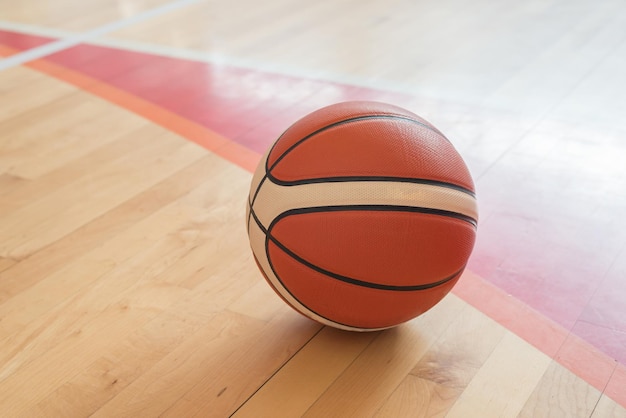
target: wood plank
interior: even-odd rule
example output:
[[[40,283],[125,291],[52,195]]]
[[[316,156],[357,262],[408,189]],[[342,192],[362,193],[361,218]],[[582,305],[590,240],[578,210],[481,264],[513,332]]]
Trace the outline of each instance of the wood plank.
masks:
[[[118,139],[124,134],[134,131],[147,124],[146,120],[122,109],[113,108],[100,99],[85,93],[78,93],[71,96],[72,100],[67,100],[76,104],[67,109],[57,104],[47,114],[46,119],[57,117],[64,122],[59,124],[56,129],[38,127],[35,131],[39,134],[36,141],[28,141],[28,146],[22,148],[11,153],[12,166],[7,172],[20,178],[33,179],[38,178],[77,160],[88,161],[90,153]],[[17,137],[23,137],[24,129],[20,127],[17,132],[6,131],[6,135]],[[43,130],[46,134],[42,135]]]
[[[140,138],[137,148],[115,162],[88,173],[78,179],[51,193],[16,212],[4,216],[0,222],[0,233],[5,237],[0,246],[0,255],[19,258],[30,255],[73,231],[180,169],[202,157],[206,153],[194,144],[186,143],[170,134],[165,134],[161,129],[148,127],[139,135],[132,135]],[[136,170],[136,166],[141,161],[144,168],[140,171]]]
[[[32,300],[31,294],[22,293],[1,306],[6,310],[14,306],[15,310],[7,315],[15,321],[22,320],[25,329],[17,334],[23,342],[12,333],[8,343],[3,344],[5,357],[0,370],[0,404],[6,405],[6,410],[17,413],[26,405],[45,400],[76,373],[116,346],[117,340],[107,337],[112,334],[121,339],[175,304],[189,292],[190,288],[177,286],[177,282],[185,282],[185,277],[180,275],[184,270],[174,266],[179,262],[189,266],[190,259],[185,255],[194,250],[203,256],[194,258],[196,265],[187,268],[191,271],[199,271],[208,264],[213,270],[213,279],[205,288],[196,288],[195,303],[184,300],[184,306],[193,306],[200,312],[207,312],[205,304],[213,311],[221,305],[223,310],[232,299],[243,291],[244,281],[230,282],[237,286],[226,286],[231,295],[228,299],[214,282],[225,275],[233,274],[231,263],[222,261],[220,252],[212,251],[212,235],[203,233],[226,221],[233,223],[222,215],[223,205],[219,204],[212,208],[192,206],[190,202],[197,202],[199,192],[192,193],[130,229],[128,234],[117,237],[76,262],[68,270],[75,269],[78,275],[63,270],[30,289],[30,293],[47,294],[49,299],[26,311],[18,312],[17,308],[24,305],[19,299]],[[6,400],[1,394],[5,385],[16,389],[28,384],[36,376],[43,380],[37,387],[21,391],[23,398],[12,396]],[[242,222],[235,240],[223,240],[220,245],[231,253],[238,250],[245,237],[245,230]],[[211,196],[216,188],[222,187],[222,183],[205,182],[203,195]],[[72,367],[62,370],[47,367],[50,361],[66,363],[71,359]],[[258,278],[257,268],[251,265],[247,276]],[[85,280],[85,268],[91,273],[92,281]],[[52,286],[49,290],[38,289],[45,284]],[[234,263],[235,269],[241,271],[241,263]],[[133,247],[139,252],[129,258]],[[230,217],[238,217],[234,211],[228,211]],[[203,275],[211,274],[211,270],[204,269]],[[250,262],[249,252],[242,255]],[[102,256],[107,257],[108,263],[102,263]]]
[[[17,116],[4,121],[0,125],[2,136],[0,136],[0,158],[0,163],[4,167],[11,163],[10,170],[16,170],[23,162],[33,158],[44,158],[36,153],[54,152],[59,147],[76,142],[81,138],[71,134],[102,114],[109,107],[97,99],[85,93],[75,91],[29,111],[23,112]],[[17,172],[11,173],[21,177],[26,177]],[[90,137],[86,143],[92,143]],[[113,130],[110,124],[108,129]],[[100,118],[106,121],[108,118]]]
[[[389,417],[412,417],[416,418],[429,417],[443,417],[449,408],[448,405],[453,403],[459,397],[459,389],[442,385],[432,380],[424,379],[409,373],[377,412],[374,416],[378,418]]]
[[[116,207],[104,215],[94,220],[30,257],[22,261],[9,272],[0,272],[0,279],[3,285],[0,291],[0,304],[23,291],[47,276],[64,268],[74,260],[106,242],[121,232],[179,198],[206,181],[215,173],[222,170],[228,164],[213,155],[209,154],[125,202]]]
[[[31,409],[26,409],[25,415],[70,416],[87,416],[93,414],[103,405],[107,403],[182,343],[182,341],[202,329],[204,337],[211,338],[216,333],[232,324],[227,314],[219,314],[212,318],[192,315],[190,310],[178,312],[170,309],[149,322],[95,361],[66,382]]]
[[[72,94],[77,91],[74,87],[43,75],[39,73],[33,78],[29,73],[31,70],[22,69],[25,75],[24,78],[19,80],[19,88],[13,88],[0,96],[0,123],[4,124],[14,118],[21,120],[24,127],[28,127],[28,121],[20,115],[30,111],[36,114],[38,108]],[[8,139],[0,136],[0,150]]]
[[[209,225],[222,224],[221,207],[194,207],[191,202],[198,200],[196,195],[188,193],[178,200],[170,203],[121,231],[116,235],[111,235],[92,250],[68,262],[60,269],[41,274],[41,278],[33,286],[13,295],[0,305],[0,312],[6,319],[0,323],[1,335],[16,340],[21,333],[29,337],[31,330],[23,328],[31,322],[41,318],[65,299],[72,298],[75,292],[91,292],[90,287],[100,283],[105,286],[112,285],[110,294],[117,294],[122,290],[105,275],[116,275],[128,268],[126,264],[139,254],[148,255],[164,246],[162,239],[168,239],[172,247],[169,251],[166,244],[162,255],[155,255],[161,262],[166,261],[174,255],[183,259],[185,263],[179,273],[196,272],[207,260],[207,254],[223,255],[225,251],[234,252],[245,235],[244,231],[235,236],[236,240],[224,240],[219,244],[223,252],[211,251],[215,245],[211,235],[196,232]],[[191,259],[184,249],[190,246],[200,248],[207,252]],[[193,191],[203,189],[205,194],[210,195],[217,185],[210,182],[203,182],[202,186]],[[40,294],[48,296],[26,309],[22,308]],[[110,293],[100,288],[92,297],[97,298],[99,293],[102,297]],[[205,274],[211,273],[211,266],[202,269]],[[180,276],[180,281],[184,284],[188,276]],[[218,218],[211,214],[211,210],[220,213]],[[97,302],[86,303],[91,307],[98,306]],[[143,277],[151,268],[137,275]],[[168,283],[177,284],[175,280],[170,279]]]
[[[607,1],[598,4],[566,28],[555,43],[548,45],[497,89],[494,93],[487,98],[487,102],[494,107],[511,109],[528,114],[543,115],[570,93],[582,79],[622,41],[625,22],[622,15],[618,13],[615,19],[610,18],[615,13],[614,5]],[[566,23],[563,19],[559,24]],[[579,46],[573,49],[573,45]]]
[[[221,278],[234,272],[230,263],[212,263],[213,272],[203,272],[204,280],[193,290],[187,289],[182,296],[162,312],[139,328],[118,344],[111,346],[110,350],[101,351],[102,356],[84,369],[76,369],[77,374],[45,398],[32,410],[34,415],[39,411],[58,411],[60,416],[65,411],[70,411],[74,414],[85,415],[92,414],[109,401],[120,402],[112,399],[127,388],[134,390],[130,385],[153,367],[160,368],[164,367],[163,362],[180,360],[173,353],[183,347],[187,339],[194,339],[195,345],[187,345],[188,349],[198,350],[198,355],[208,354],[201,349],[206,342],[222,333],[227,332],[222,338],[228,339],[230,334],[224,327],[235,325],[241,321],[251,324],[244,316],[225,311],[225,307],[248,285],[249,280],[240,280],[224,283]],[[180,276],[179,281],[183,281],[182,266],[191,270],[200,269],[206,265],[207,246],[198,246],[191,253],[200,253],[204,255],[203,259],[197,258],[193,269],[188,268],[189,258],[183,258],[150,281],[162,284],[172,282],[172,274]],[[248,279],[255,279],[254,269],[242,274]],[[144,292],[141,288],[134,292],[139,299]],[[249,254],[243,254],[243,259],[249,260]],[[166,409],[168,405],[163,403],[162,408]],[[126,407],[132,409],[132,404]]]
[[[396,328],[380,332],[375,339],[327,389],[307,411],[303,416],[369,416],[375,413],[436,340],[462,311],[466,305],[456,298],[447,297],[437,306],[416,319]]]
[[[61,0],[55,3],[55,9],[51,10],[44,0],[30,0],[16,8],[0,2],[0,14],[4,20],[28,24],[41,25],[45,27],[75,31],[85,31],[124,18],[129,17],[166,3],[166,0],[144,0],[127,3],[124,7],[106,0],[97,0],[88,4],[75,0]],[[64,13],[56,12],[63,9]]]
[[[275,316],[277,310],[284,308],[284,302],[280,298],[271,288],[265,280],[259,280],[255,285],[251,287],[244,293],[232,304],[227,308],[231,311],[235,312],[266,321],[268,321]],[[261,274],[259,271],[259,278],[261,278]]]
[[[4,70],[0,75],[0,98],[12,90],[17,90],[30,84],[37,81],[46,79],[46,77],[40,73],[23,67],[15,67]]]
[[[26,179],[22,179],[13,175],[6,173],[0,173],[0,197],[3,197],[3,205],[6,204],[7,199],[4,198],[11,190],[20,189],[22,185],[26,183]]]
[[[325,327],[284,366],[248,400],[237,411],[232,417],[274,417],[278,416],[289,417],[302,416],[333,382],[376,337],[377,333],[352,333]],[[292,395],[286,397],[287,392]]]
[[[205,327],[186,340],[167,356],[95,413],[93,417],[105,417],[113,415],[130,416],[191,416],[220,417],[229,415],[303,345],[314,334],[319,330],[319,325],[300,317],[288,309],[269,323],[231,312],[225,312],[216,316],[210,327]]]
[[[375,416],[444,416],[453,405],[505,335],[506,330],[478,311],[468,306],[464,309],[414,367],[410,373],[415,379],[408,376],[383,405]],[[478,340],[475,335],[482,335]]]
[[[556,362],[552,362],[521,411],[519,417],[531,417],[543,416],[568,418],[569,417],[589,417],[600,399],[601,393],[590,385]]]
[[[626,408],[618,404],[607,396],[603,395],[600,399],[598,403],[592,413],[591,418],[626,418]]]
[[[518,415],[544,374],[550,363],[551,359],[512,333],[507,332],[504,337],[475,376],[450,410],[447,416],[452,417],[483,416],[514,417]]]
[[[135,327],[148,321],[170,303],[180,297],[185,290],[174,286],[150,286],[146,283],[176,260],[175,254],[179,255],[186,250],[172,245],[179,241],[167,236],[117,266],[114,262],[104,263],[88,258],[49,278],[26,292],[2,305],[12,320],[10,324],[3,324],[3,335],[10,335],[3,343],[0,373],[0,402],[8,412],[42,398],[77,371],[86,366],[118,342],[108,336],[114,335],[121,339]],[[24,301],[33,300],[32,294],[47,294],[46,299],[35,305],[18,312],[19,307],[24,307]],[[180,223],[173,216],[171,210],[160,221],[169,220],[168,227],[176,228]],[[48,367],[51,361],[60,364],[66,364],[71,361],[72,367],[61,370]],[[11,325],[16,326],[21,322],[23,328],[19,331],[5,334]],[[8,387],[12,387],[24,397],[12,395]],[[32,387],[32,379],[42,379],[37,386]],[[161,233],[167,234],[169,230],[160,228]]]
[[[16,211],[73,182],[82,177],[87,173],[92,172],[102,165],[101,161],[115,161],[134,151],[137,146],[137,142],[129,139],[134,131],[140,133],[139,128],[147,126],[145,120],[134,127],[132,123],[126,124],[120,120],[119,125],[125,125],[120,131],[107,133],[106,138],[92,151],[72,159],[65,156],[64,160],[58,168],[51,170],[53,164],[47,163],[41,164],[48,170],[43,177],[31,178],[24,178],[5,173],[6,185],[0,193],[3,198],[0,204],[0,216]],[[96,133],[95,138],[100,138]],[[82,149],[87,152],[87,147]]]
[[[235,3],[219,3],[220,18],[215,18],[215,3],[193,5],[115,32],[110,36],[119,39],[131,39],[163,45],[190,47],[196,49],[206,49],[206,40],[200,34],[206,30],[206,21],[212,21],[211,29],[220,39],[220,43],[230,43],[242,40],[250,41],[250,37],[246,36],[244,30],[250,27],[260,27],[267,24],[268,19],[284,22],[297,12],[302,13],[305,9],[285,0],[271,0],[262,8],[243,8]],[[186,29],[181,32],[178,42],[173,38],[171,33],[157,29],[166,25],[179,26],[183,22]],[[227,16],[237,16],[236,20]]]
[[[10,268],[16,264],[18,260],[14,260],[9,258],[1,258],[0,256],[0,272],[1,272]]]

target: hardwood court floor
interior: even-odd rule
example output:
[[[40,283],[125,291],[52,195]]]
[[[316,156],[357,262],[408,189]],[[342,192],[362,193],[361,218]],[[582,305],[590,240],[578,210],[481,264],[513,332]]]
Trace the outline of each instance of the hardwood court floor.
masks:
[[[293,416],[626,417],[626,230],[622,220],[626,204],[626,123],[626,9],[620,1],[443,2],[269,1],[262,5],[242,0],[225,3],[207,0],[95,2],[0,1],[0,69],[0,416]],[[432,311],[396,329],[377,333],[353,334],[322,327],[294,313],[273,294],[254,265],[245,235],[244,204],[250,177],[261,152],[295,119],[321,106],[351,98],[393,102],[423,115],[446,133],[467,161],[477,183],[481,217],[478,242],[468,270],[453,293]]]

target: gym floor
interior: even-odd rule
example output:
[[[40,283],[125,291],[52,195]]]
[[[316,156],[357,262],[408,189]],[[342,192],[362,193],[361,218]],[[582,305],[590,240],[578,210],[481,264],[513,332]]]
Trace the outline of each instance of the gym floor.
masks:
[[[3,416],[279,416],[626,416],[626,155],[626,7],[621,1],[545,0],[514,2],[444,0],[440,2],[325,0],[317,2],[270,0],[260,5],[248,0],[221,2],[208,0],[22,1],[0,1],[0,165],[0,409]],[[375,100],[397,104],[421,115],[445,133],[465,159],[476,183],[480,214],[478,240],[466,272],[451,295],[429,313],[391,331],[355,335],[321,327],[290,310],[268,287],[253,262],[245,234],[245,202],[251,174],[265,149],[296,119],[322,106],[346,100]]]

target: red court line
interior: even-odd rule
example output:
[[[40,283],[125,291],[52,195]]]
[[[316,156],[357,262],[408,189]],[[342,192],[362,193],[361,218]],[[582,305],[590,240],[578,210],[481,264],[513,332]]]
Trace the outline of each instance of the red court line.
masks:
[[[605,392],[606,395],[617,402],[619,404],[626,407],[626,365],[619,364],[616,369],[607,386]]]
[[[256,163],[260,158],[259,154],[212,131],[207,128],[160,107],[150,102],[90,77],[46,60],[40,59],[26,64],[26,66],[66,82],[146,118],[176,133],[185,138],[194,142],[249,171],[255,170]]]
[[[20,51],[6,46],[2,44],[0,44],[0,56],[4,57],[8,57],[17,53],[20,52]]]
[[[1,55],[8,56],[18,52],[40,46],[55,40],[50,38],[32,35],[26,35],[10,31],[0,30],[0,44],[11,49],[12,53],[4,53],[0,52]]]
[[[467,271],[453,290],[455,294],[523,339],[626,408],[626,367],[618,363],[594,347],[544,316],[477,275]],[[66,82],[140,115],[204,147],[250,172],[254,170],[260,158],[260,154],[247,148],[200,125],[141,98],[91,77],[43,59],[25,64],[26,66]],[[0,45],[0,54],[7,55],[17,52],[11,48]]]
[[[602,392],[607,388],[606,394],[626,408],[626,386],[619,383],[626,379],[626,373],[623,366],[590,344],[526,305],[474,273],[466,271],[461,279],[453,289],[453,293],[517,335]]]

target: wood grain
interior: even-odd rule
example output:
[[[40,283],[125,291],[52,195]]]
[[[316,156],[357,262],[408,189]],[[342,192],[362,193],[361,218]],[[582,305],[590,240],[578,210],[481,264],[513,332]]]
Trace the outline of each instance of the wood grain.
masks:
[[[615,402],[608,397],[603,395],[600,399],[598,403],[595,407],[591,416],[591,418],[626,418],[626,409]]]
[[[539,414],[547,414],[552,417],[590,417],[600,398],[601,393],[578,378],[574,374],[557,363],[552,362],[521,411],[518,417],[533,417]]]
[[[328,328],[324,328],[305,346],[275,375],[252,396],[233,416],[242,417],[302,416],[310,407],[376,337],[375,333],[350,333]],[[287,392],[291,396],[284,396]]]
[[[509,417],[517,416],[541,379],[550,363],[550,358],[541,353],[515,335],[507,332],[504,337],[498,344],[448,413],[447,416],[454,417],[459,417],[475,415]]]
[[[444,330],[451,319],[457,316],[465,305],[456,298],[450,298],[418,319],[409,323],[404,326],[379,333],[376,338],[327,389],[307,411],[303,416],[368,416],[376,412]]]
[[[378,415],[383,416],[444,416],[465,389],[504,336],[505,329],[495,324],[488,317],[469,307],[465,307],[463,311],[451,322],[445,331],[413,368],[404,383],[399,386],[379,410]],[[424,389],[420,390],[414,385],[422,385]],[[425,391],[426,396],[420,393]]]

